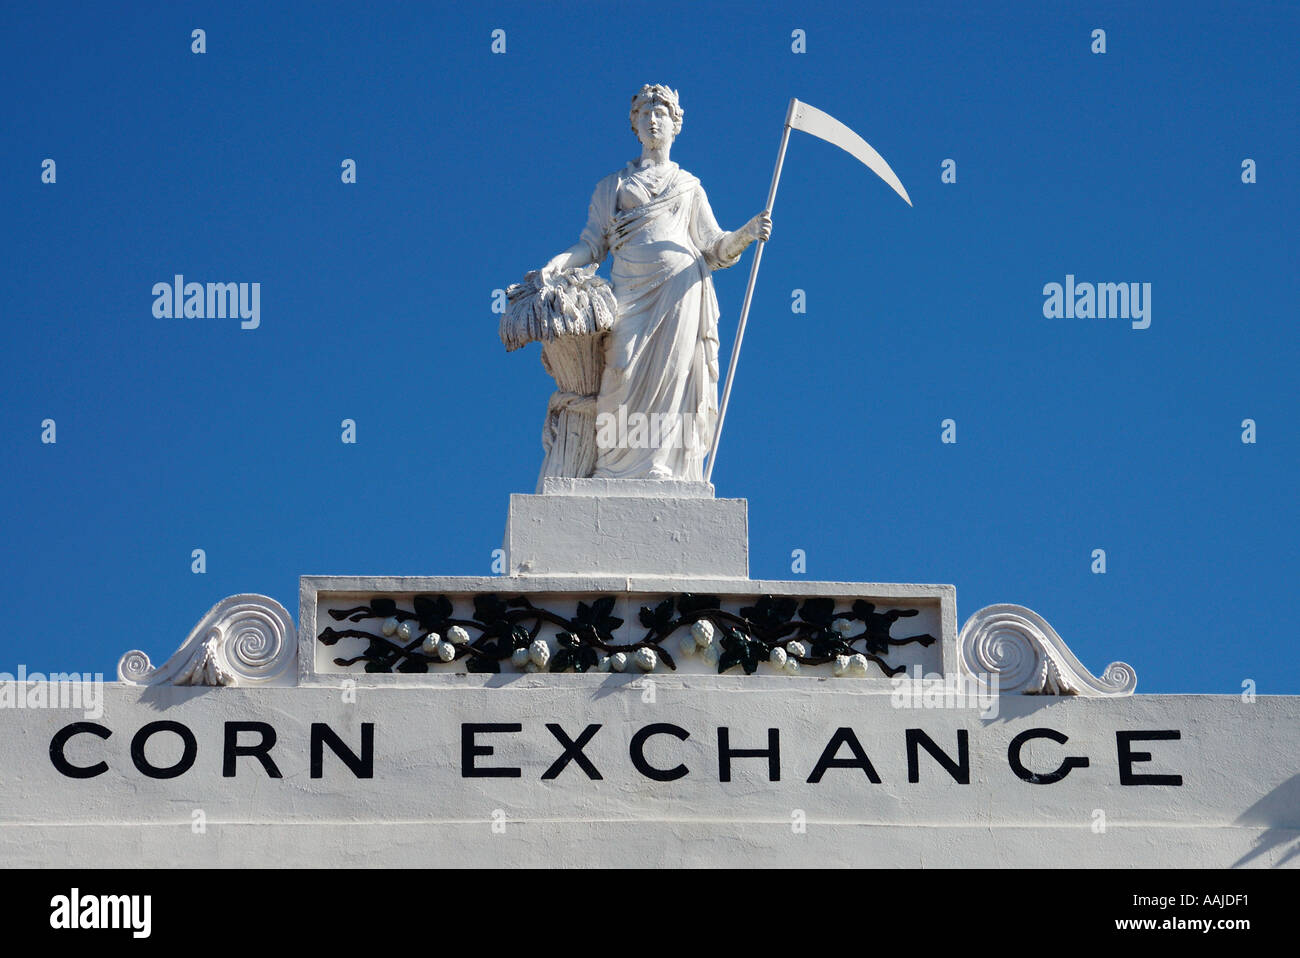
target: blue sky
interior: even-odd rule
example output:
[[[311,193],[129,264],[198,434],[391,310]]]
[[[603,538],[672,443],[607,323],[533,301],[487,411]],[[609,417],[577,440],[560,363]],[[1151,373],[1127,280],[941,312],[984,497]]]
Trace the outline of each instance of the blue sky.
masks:
[[[828,111],[872,142],[905,183],[914,209],[843,152],[798,132],[791,141],[714,478],[718,495],[749,499],[752,577],[791,579],[791,550],[805,549],[810,579],[956,584],[959,620],[995,601],[1023,604],[1044,615],[1092,670],[1125,659],[1146,692],[1300,692],[1300,651],[1285,628],[1296,586],[1297,238],[1297,7],[1293,4],[739,4],[219,4],[10,4],[0,13],[3,335],[10,366],[0,385],[5,587],[18,614],[0,640],[0,669],[113,671],[130,647],[164,661],[212,604],[238,591],[270,594],[296,614],[299,574],[487,574],[510,492],[532,492],[542,454],[538,436],[551,385],[533,349],[505,354],[491,295],[577,240],[594,183],[639,151],[626,119],[630,96],[646,81],[679,89],[686,117],[672,157],[700,178],[723,228],[736,228],[762,207],[790,96]],[[261,282],[261,322],[154,318],[152,285],[179,272],[194,281]],[[1044,284],[1081,281],[1151,283],[1151,323],[1043,317]],[[752,253],[716,276],[724,359],[729,353]],[[340,182],[342,159],[356,159],[357,184]],[[358,443],[340,442],[342,419],[357,421]],[[206,30],[207,53],[190,53],[193,28]],[[1242,159],[1256,160],[1258,183],[1241,182]],[[489,52],[494,28],[506,30],[506,54]],[[206,550],[207,573],[191,573],[192,549]],[[958,442],[940,443],[941,420],[952,418]],[[1093,29],[1106,30],[1106,53],[1090,53]],[[806,291],[807,314],[791,313],[794,288]],[[56,183],[41,183],[43,159],[56,160]],[[57,443],[40,442],[44,419],[55,419]],[[1245,418],[1257,422],[1257,443],[1240,441]],[[805,30],[807,53],[791,52],[792,30]],[[957,161],[957,183],[939,179],[946,158]],[[1106,574],[1090,571],[1096,548],[1106,550]]]

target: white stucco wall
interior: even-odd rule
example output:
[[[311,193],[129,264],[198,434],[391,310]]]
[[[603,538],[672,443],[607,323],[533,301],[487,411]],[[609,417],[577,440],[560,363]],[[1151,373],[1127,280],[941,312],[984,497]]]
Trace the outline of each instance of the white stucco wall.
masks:
[[[1148,866],[1179,867],[1265,866],[1300,863],[1300,697],[1140,696],[1111,699],[1002,696],[994,719],[973,708],[905,708],[870,684],[796,679],[784,686],[732,676],[654,676],[653,693],[642,677],[624,675],[501,676],[493,686],[322,688],[202,688],[106,686],[102,716],[88,717],[74,709],[0,709],[0,756],[8,782],[0,794],[0,864],[25,866],[648,865]],[[197,744],[192,768],[175,778],[142,775],[131,758],[132,741],[142,727],[159,721],[182,723]],[[324,723],[359,752],[362,723],[374,723],[373,778],[359,779],[325,746],[320,778],[310,777],[311,724]],[[235,758],[234,777],[223,777],[224,730],[229,722],[262,722],[274,728],[277,741],[269,754],[284,777],[271,779],[256,757]],[[970,784],[960,784],[920,747],[917,783],[908,783],[907,729],[921,729],[955,760],[960,729],[968,734]],[[807,781],[829,741],[839,727],[851,728],[882,782],[874,785],[860,768],[828,768],[819,784]],[[1056,784],[1030,784],[1014,774],[1007,749],[1014,736],[1037,727],[1069,736],[1065,745],[1039,738],[1025,746],[1022,760],[1031,772],[1051,772],[1068,756],[1088,759]],[[495,749],[472,763],[521,770],[517,778],[467,777],[462,743],[466,723],[518,723],[520,733],[478,733],[474,743]],[[1151,761],[1126,763],[1133,774],[1179,775],[1182,785],[1121,784],[1123,760],[1117,732],[1173,731],[1178,740],[1133,741],[1129,751],[1150,753]],[[583,751],[603,778],[595,782],[573,761],[549,782],[541,776],[564,751],[547,722],[575,738],[591,723],[601,725]],[[734,758],[729,783],[720,774],[718,728],[727,728],[732,748],[765,748],[771,727],[779,731],[780,779],[772,782],[767,758]],[[657,723],[680,727],[690,736],[651,735],[643,749],[646,762],[664,770],[684,763],[689,773],[673,781],[655,781],[636,769],[628,748],[635,733]],[[51,738],[72,722],[94,722],[112,735],[74,734],[62,751],[72,766],[109,765],[95,778],[68,778],[51,761]],[[172,766],[182,754],[179,736],[166,730],[152,736],[143,754],[158,767]],[[262,734],[243,732],[239,744],[256,744]]]

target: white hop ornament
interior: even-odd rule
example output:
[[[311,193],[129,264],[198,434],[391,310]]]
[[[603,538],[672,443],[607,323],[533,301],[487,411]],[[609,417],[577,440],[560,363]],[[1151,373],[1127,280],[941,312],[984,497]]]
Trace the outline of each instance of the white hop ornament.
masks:
[[[777,646],[771,650],[769,657],[769,662],[778,669],[783,669],[787,661],[787,654],[784,648]]]
[[[852,621],[847,619],[835,619],[832,625],[832,630],[842,637],[846,636],[852,631],[853,627]]]
[[[713,624],[707,620],[700,620],[693,624],[691,630],[692,637],[697,645],[702,648],[707,648],[713,643],[715,635],[715,630]]]
[[[601,654],[598,658],[595,671],[602,673],[608,673],[611,668],[609,656]]]
[[[690,634],[686,634],[681,637],[679,641],[679,647],[682,654],[686,656],[694,655],[698,647],[694,636]]]
[[[704,648],[701,654],[702,660],[710,667],[716,668],[719,660],[719,647],[717,643],[712,643]]]
[[[534,640],[528,648],[528,656],[530,661],[540,669],[545,668],[549,661],[550,657],[550,649],[545,640],[539,638]]]
[[[792,657],[788,657],[784,665],[784,670],[790,674],[797,674],[800,672],[801,666],[798,660]]]
[[[427,655],[433,656],[437,654],[437,648],[441,641],[440,636],[436,633],[429,633],[423,640],[421,644],[421,650]]]
[[[610,658],[610,666],[613,670],[620,673],[625,670],[627,663],[627,658],[626,654],[622,652],[614,653]]]
[[[397,630],[399,626],[399,620],[395,617],[389,617],[382,623],[381,630],[385,636],[392,636]]]
[[[517,648],[512,652],[511,659],[512,665],[518,669],[523,670],[530,660],[530,652],[528,648]]]
[[[866,676],[868,669],[868,661],[864,654],[858,653],[852,656],[850,662],[850,668],[853,673],[862,676]]]
[[[418,632],[418,624],[412,620],[405,620],[400,623],[396,630],[398,636],[404,641],[411,641]]]
[[[802,657],[807,655],[806,647],[800,642],[796,641],[792,641],[786,644],[786,650],[789,656],[796,657]]]
[[[468,643],[470,639],[469,633],[462,626],[452,626],[447,633],[447,640],[456,645],[463,645]]]
[[[832,669],[834,677],[842,677],[850,670],[850,657],[846,655],[836,655]]]
[[[634,656],[635,663],[642,671],[649,672],[654,670],[657,664],[657,656],[654,650],[646,647],[642,647],[637,650]]]
[[[456,652],[455,648],[450,642],[442,641],[437,645],[436,650],[439,659],[444,662],[450,662],[455,658]]]

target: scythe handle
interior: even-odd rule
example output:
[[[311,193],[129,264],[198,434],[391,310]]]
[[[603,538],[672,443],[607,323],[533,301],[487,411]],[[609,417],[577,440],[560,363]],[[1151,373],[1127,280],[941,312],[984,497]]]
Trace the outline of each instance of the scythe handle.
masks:
[[[745,293],[735,341],[731,354],[721,404],[712,442],[708,454],[708,463],[705,473],[705,481],[710,481],[731,392],[751,302],[765,242],[761,239],[757,242]],[[790,123],[798,101],[792,98],[789,105],[765,209],[770,214],[774,204],[791,128]]]

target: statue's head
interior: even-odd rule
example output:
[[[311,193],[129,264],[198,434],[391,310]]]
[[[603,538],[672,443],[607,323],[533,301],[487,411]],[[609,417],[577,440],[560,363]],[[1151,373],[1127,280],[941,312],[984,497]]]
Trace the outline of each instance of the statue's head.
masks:
[[[648,85],[643,86],[633,98],[629,118],[632,129],[644,144],[650,117],[657,114],[660,122],[666,120],[672,123],[672,132],[669,141],[680,134],[684,110],[680,107],[677,92],[662,84]]]

